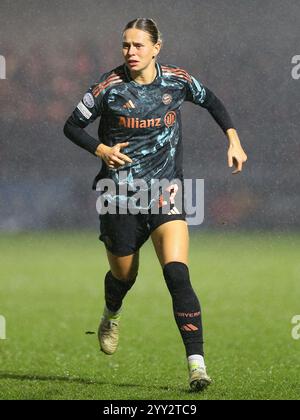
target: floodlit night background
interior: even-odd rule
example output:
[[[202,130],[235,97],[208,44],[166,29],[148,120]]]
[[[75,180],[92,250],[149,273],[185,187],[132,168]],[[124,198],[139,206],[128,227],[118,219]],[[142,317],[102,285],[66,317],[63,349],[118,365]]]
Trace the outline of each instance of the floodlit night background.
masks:
[[[127,22],[137,17],[150,17],[156,20],[164,38],[164,46],[158,61],[165,64],[174,64],[184,68],[215,92],[224,102],[232,117],[249,160],[240,176],[233,177],[227,165],[227,139],[206,110],[189,103],[184,104],[182,111],[183,120],[184,168],[186,178],[203,178],[205,182],[205,221],[200,229],[270,229],[283,230],[300,228],[299,166],[300,153],[299,132],[299,119],[300,81],[292,78],[292,57],[299,53],[299,25],[300,5],[298,1],[255,0],[244,2],[237,0],[191,1],[134,1],[130,0],[96,1],[2,1],[0,7],[0,54],[6,58],[6,80],[0,80],[0,231],[18,231],[34,229],[97,228],[96,195],[91,189],[92,181],[101,164],[100,160],[72,144],[63,134],[63,124],[87,89],[103,73],[121,64],[121,33]],[[96,135],[98,120],[87,130]]]
[[[300,71],[300,0],[295,0],[0,0],[0,399],[56,399],[135,400],[210,399],[299,399],[300,303],[300,216],[300,141],[299,137]],[[241,174],[233,176],[227,162],[228,139],[207,111],[187,102],[182,107],[185,179],[205,179],[205,220],[200,226],[190,226],[189,270],[193,287],[200,299],[204,325],[206,365],[214,384],[202,394],[190,394],[184,348],[173,317],[171,300],[157,256],[150,240],[142,248],[137,281],[123,303],[119,351],[108,357],[100,352],[96,332],[104,304],[104,279],[109,267],[104,245],[99,239],[99,221],[96,209],[97,193],[92,190],[92,183],[102,161],[76,146],[63,135],[64,124],[87,90],[103,74],[122,64],[122,33],[126,23],[138,17],[154,18],[163,36],[164,44],[158,62],[183,68],[209,88],[223,101],[233,120],[248,158]],[[87,128],[90,134],[97,136],[98,120]]]

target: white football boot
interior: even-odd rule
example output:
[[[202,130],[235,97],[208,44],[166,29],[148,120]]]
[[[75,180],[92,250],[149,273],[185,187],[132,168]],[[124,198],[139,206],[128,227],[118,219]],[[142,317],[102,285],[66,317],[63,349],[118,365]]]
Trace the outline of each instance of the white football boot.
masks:
[[[116,352],[119,340],[119,324],[121,315],[120,313],[114,314],[109,316],[105,310],[98,329],[98,338],[100,346],[100,350],[106,354],[111,355]]]
[[[191,363],[193,364],[189,364],[189,382],[191,390],[195,392],[199,392],[203,390],[209,386],[212,382],[211,378],[207,375],[206,369],[205,367],[201,367],[196,363],[197,364]]]

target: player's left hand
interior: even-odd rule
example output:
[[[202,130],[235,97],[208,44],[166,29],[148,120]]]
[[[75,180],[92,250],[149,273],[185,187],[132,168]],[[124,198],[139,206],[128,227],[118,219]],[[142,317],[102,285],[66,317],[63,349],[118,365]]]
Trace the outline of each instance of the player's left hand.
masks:
[[[234,165],[236,169],[231,173],[234,175],[239,173],[242,171],[243,165],[247,160],[248,159],[246,154],[242,147],[237,133],[235,129],[231,129],[227,131],[227,135],[229,140],[228,159],[228,165],[231,169]]]

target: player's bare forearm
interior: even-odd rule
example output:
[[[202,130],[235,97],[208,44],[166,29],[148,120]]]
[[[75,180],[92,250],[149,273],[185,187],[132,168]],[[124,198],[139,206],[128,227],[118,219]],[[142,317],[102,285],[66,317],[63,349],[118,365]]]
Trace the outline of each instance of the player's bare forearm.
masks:
[[[238,134],[236,130],[232,128],[231,128],[226,131],[226,134],[229,141],[228,158],[228,165],[230,168],[234,165],[236,169],[231,173],[233,174],[237,174],[241,172],[243,168],[243,164],[247,161],[247,156],[241,144]]]

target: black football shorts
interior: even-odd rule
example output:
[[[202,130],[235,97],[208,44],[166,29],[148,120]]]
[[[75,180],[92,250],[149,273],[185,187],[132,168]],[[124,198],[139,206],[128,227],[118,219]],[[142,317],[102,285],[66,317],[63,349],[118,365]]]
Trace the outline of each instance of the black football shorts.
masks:
[[[162,224],[175,220],[182,220],[186,221],[186,214],[184,204],[184,195],[176,195],[176,186],[174,183],[174,188],[169,191],[166,190],[164,194],[160,196],[156,204],[158,207],[158,215],[150,211],[146,214],[141,213],[135,214],[128,213],[126,214],[112,214],[108,213],[99,215],[100,223],[100,239],[111,253],[117,256],[127,256],[136,253],[148,239],[152,232]],[[164,212],[163,208],[167,202],[169,206]],[[171,199],[173,196],[173,202]]]
[[[111,214],[107,213],[99,216],[100,222],[100,235],[99,239],[104,243],[107,249],[113,254],[117,256],[127,256],[136,253],[148,239],[152,232],[159,226],[165,223],[175,220],[185,220],[185,214],[143,214],[139,213],[135,215],[133,214]]]

